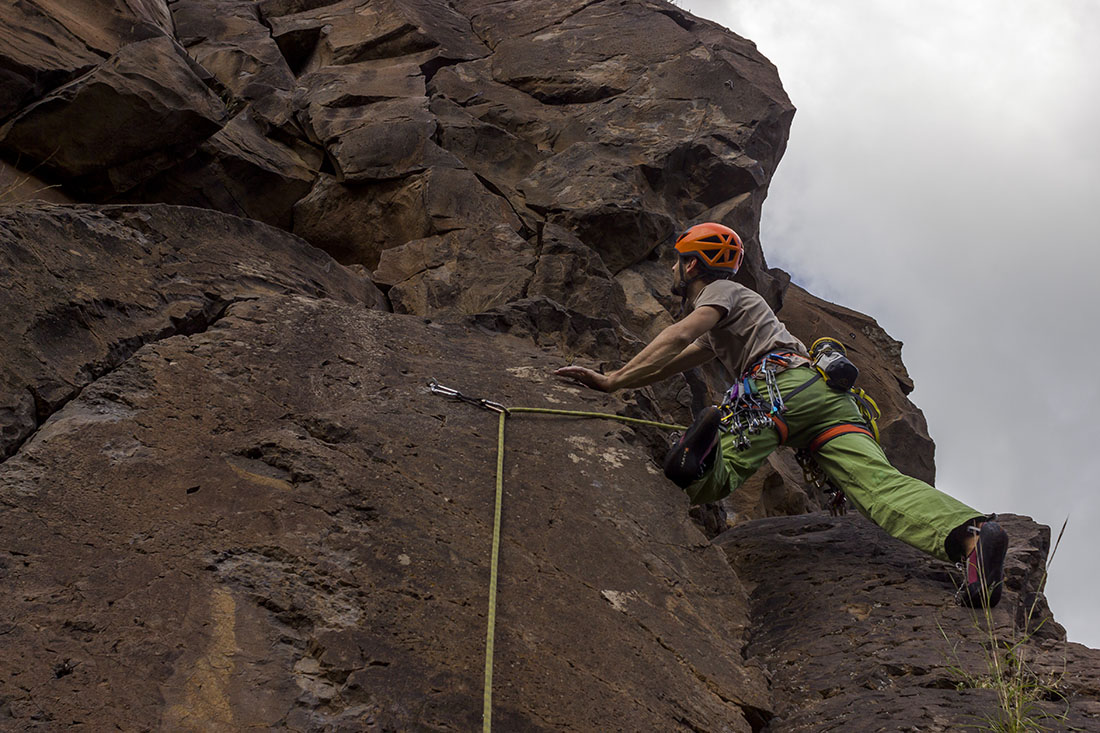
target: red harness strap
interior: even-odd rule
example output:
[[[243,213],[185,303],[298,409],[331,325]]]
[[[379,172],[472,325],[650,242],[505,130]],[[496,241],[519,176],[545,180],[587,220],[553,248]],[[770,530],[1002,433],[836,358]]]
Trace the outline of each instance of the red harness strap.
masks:
[[[874,435],[865,426],[850,423],[833,426],[827,429],[811,440],[808,446],[810,451],[815,452],[831,440],[842,435],[851,434],[861,434],[874,439]]]
[[[741,378],[759,378],[766,365],[771,361],[785,368],[792,358],[806,358],[795,352],[772,352],[767,354],[754,364]]]
[[[773,422],[779,437],[779,444],[783,446],[786,442],[789,435],[789,428],[786,422],[777,415],[773,414],[769,416]]]

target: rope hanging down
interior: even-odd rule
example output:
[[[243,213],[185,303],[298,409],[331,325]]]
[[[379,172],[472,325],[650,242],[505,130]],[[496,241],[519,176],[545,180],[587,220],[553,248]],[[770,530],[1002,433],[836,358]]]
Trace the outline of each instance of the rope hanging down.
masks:
[[[508,417],[516,413],[543,414],[572,417],[610,419],[626,423],[663,429],[683,431],[686,427],[613,414],[532,407],[516,407],[508,408],[498,403],[482,398],[469,397],[456,390],[442,385],[433,379],[428,385],[432,393],[460,401],[498,413],[498,433],[494,519],[491,551],[489,591],[485,653],[483,711],[483,733],[491,732],[493,657],[495,635],[497,586],[503,489],[503,467],[505,424]]]

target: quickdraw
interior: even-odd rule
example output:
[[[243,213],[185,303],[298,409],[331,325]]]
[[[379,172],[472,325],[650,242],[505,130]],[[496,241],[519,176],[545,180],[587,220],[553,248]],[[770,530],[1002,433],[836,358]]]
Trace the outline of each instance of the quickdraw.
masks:
[[[823,492],[829,497],[826,504],[831,516],[842,516],[846,514],[847,508],[847,500],[843,490],[833,484],[808,449],[804,448],[796,451],[795,456],[803,472],[804,479],[808,485]]]
[[[775,376],[777,372],[788,367],[797,354],[774,352],[766,355],[728,389],[719,407],[721,414],[721,429],[735,437],[734,447],[738,450],[745,450],[751,446],[751,435],[757,435],[770,428],[775,428],[779,434],[781,444],[785,443],[788,433],[787,425],[781,415],[787,410],[783,396],[776,382]],[[755,381],[763,379],[767,399],[761,395]]]
[[[761,400],[752,380],[747,378],[733,384],[727,391],[719,408],[721,415],[720,421],[721,429],[735,437],[734,447],[738,450],[746,450],[751,444],[750,435],[757,435],[776,424],[772,417],[777,410],[775,403],[766,404]]]
[[[442,385],[433,379],[428,385],[431,392],[434,394],[454,399],[498,413],[509,414],[509,410],[499,403],[482,398],[475,398],[467,396],[452,388]]]

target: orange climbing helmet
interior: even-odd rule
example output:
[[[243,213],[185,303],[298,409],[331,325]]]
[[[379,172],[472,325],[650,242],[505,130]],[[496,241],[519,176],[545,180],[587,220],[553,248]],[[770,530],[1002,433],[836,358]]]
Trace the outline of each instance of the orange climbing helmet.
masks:
[[[729,279],[738,271],[744,255],[744,246],[739,236],[730,228],[718,223],[709,222],[695,225],[683,232],[674,245],[680,257],[692,257],[699,260],[705,271],[710,274]]]

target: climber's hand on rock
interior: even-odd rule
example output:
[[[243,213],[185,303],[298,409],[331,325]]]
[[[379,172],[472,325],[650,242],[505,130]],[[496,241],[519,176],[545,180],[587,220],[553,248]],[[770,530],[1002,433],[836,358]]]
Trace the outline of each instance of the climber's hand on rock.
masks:
[[[607,392],[612,390],[612,386],[611,381],[608,376],[594,370],[579,366],[567,366],[555,370],[554,375],[570,378],[590,388]]]

